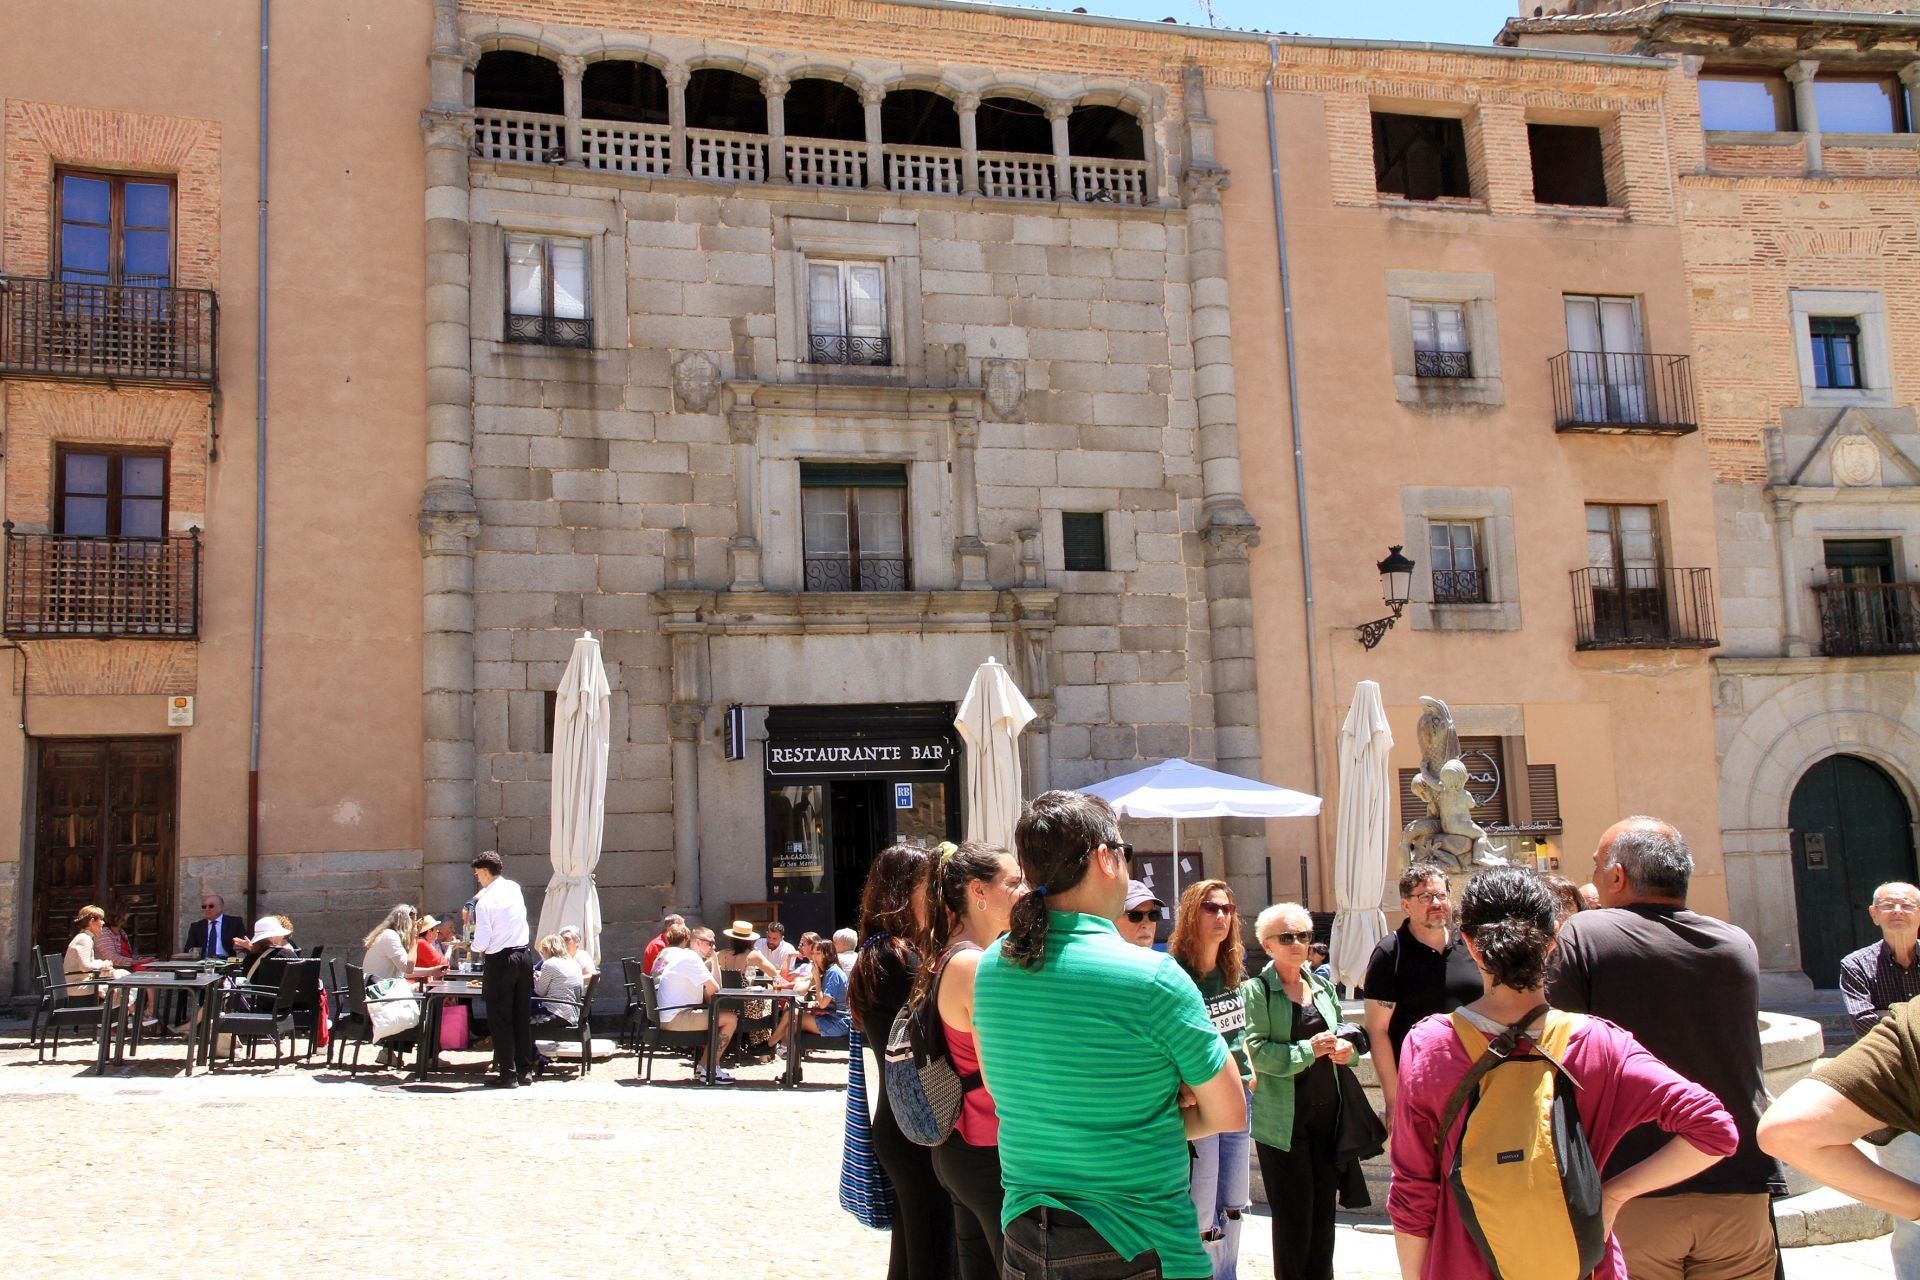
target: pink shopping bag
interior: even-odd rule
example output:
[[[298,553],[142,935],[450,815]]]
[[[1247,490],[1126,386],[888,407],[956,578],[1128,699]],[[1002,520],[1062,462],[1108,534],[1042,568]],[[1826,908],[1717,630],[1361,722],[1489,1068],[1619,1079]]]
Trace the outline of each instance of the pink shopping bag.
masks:
[[[440,1051],[465,1050],[469,1047],[469,1007],[463,1003],[446,1003],[439,1012],[439,1047]]]

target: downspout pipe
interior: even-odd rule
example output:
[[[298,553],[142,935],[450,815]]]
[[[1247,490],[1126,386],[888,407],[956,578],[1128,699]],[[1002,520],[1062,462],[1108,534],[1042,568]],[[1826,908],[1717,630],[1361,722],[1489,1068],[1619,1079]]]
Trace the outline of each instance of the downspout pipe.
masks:
[[[268,384],[268,283],[270,0],[260,0],[259,15],[258,189],[256,313],[256,502],[251,647],[250,733],[247,786],[246,879],[247,919],[258,918],[259,866],[260,763],[263,710],[264,623],[266,564]]]
[[[1307,490],[1304,463],[1302,423],[1291,290],[1290,261],[1286,233],[1274,95],[1274,85],[1279,65],[1279,41],[1270,39],[1270,67],[1264,93],[1282,316],[1282,328],[1295,482],[1304,611],[1305,655],[1308,681],[1309,731],[1315,794],[1326,795],[1321,748],[1321,719],[1317,664],[1314,583],[1311,561]],[[1301,901],[1312,904],[1303,864]]]

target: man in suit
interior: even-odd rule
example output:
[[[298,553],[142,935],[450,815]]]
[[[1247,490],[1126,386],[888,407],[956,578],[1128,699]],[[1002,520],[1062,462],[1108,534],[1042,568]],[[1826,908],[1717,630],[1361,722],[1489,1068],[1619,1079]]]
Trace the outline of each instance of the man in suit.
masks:
[[[229,958],[249,942],[244,935],[245,923],[239,916],[224,914],[224,900],[218,893],[206,893],[201,900],[203,918],[190,925],[184,949],[203,958]]]

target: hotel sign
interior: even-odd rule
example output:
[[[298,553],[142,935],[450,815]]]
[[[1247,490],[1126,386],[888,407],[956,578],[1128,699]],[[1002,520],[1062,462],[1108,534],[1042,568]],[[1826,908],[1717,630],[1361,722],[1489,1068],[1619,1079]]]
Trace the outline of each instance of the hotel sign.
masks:
[[[953,754],[952,744],[944,737],[865,738],[841,741],[770,739],[766,745],[766,772],[771,777],[881,777],[908,774],[943,773],[949,768]]]

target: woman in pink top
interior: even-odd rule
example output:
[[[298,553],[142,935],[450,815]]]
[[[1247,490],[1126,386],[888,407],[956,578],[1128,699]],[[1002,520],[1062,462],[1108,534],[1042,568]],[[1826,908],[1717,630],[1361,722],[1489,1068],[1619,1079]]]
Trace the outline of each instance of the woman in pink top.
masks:
[[[1735,1151],[1737,1136],[1731,1117],[1711,1092],[1679,1076],[1640,1046],[1629,1033],[1603,1020],[1583,1017],[1571,1034],[1563,1065],[1578,1084],[1577,1109],[1596,1165],[1601,1168],[1626,1132],[1648,1121],[1676,1136],[1652,1156],[1602,1184],[1602,1209],[1609,1236],[1604,1257],[1593,1273],[1593,1280],[1627,1280],[1627,1271],[1610,1228],[1625,1202],[1692,1176]],[[1402,1048],[1390,1146],[1393,1174],[1388,1203],[1404,1280],[1477,1280],[1492,1277],[1492,1269],[1468,1233],[1446,1177],[1465,1122],[1465,1108],[1437,1152],[1433,1141],[1449,1097],[1472,1064],[1449,1018],[1435,1014],[1413,1027]],[[1461,897],[1461,928],[1470,954],[1482,972],[1486,994],[1460,1011],[1476,1028],[1495,1034],[1546,1004],[1544,990],[1549,958],[1555,943],[1554,898],[1533,874],[1514,868],[1502,868],[1477,875]],[[1509,1276],[1505,1280],[1576,1280],[1570,1277]]]
[[[919,947],[922,956],[941,958],[937,965],[923,965],[917,975],[913,1003],[923,1001],[938,972],[937,1011],[942,1021],[953,1066],[963,1077],[978,1077],[980,1069],[973,1032],[974,979],[981,950],[1007,930],[1013,906],[1027,891],[1024,879],[1013,853],[996,846],[970,841],[958,846],[944,844],[929,866],[926,890],[927,928]],[[997,1280],[1001,1273],[1001,1177],[994,1103],[983,1083],[966,1090],[953,1134],[932,1152],[934,1172],[952,1198],[958,1280]]]

